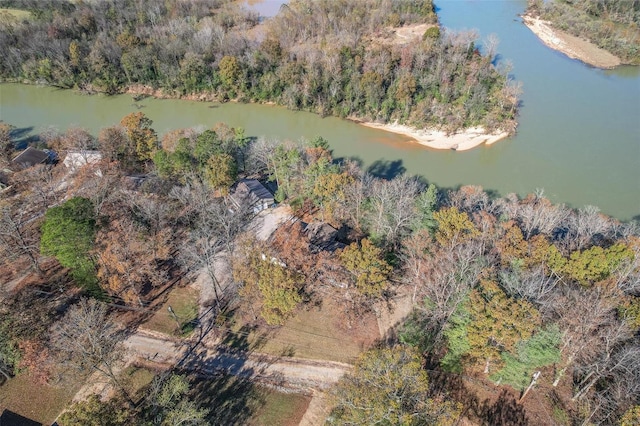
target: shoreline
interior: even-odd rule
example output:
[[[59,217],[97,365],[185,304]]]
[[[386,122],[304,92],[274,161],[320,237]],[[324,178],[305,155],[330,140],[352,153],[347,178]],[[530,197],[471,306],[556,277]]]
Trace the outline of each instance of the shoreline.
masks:
[[[614,68],[622,64],[622,60],[609,52],[588,41],[572,35],[561,30],[552,27],[550,23],[530,14],[522,14],[523,23],[548,47],[564,54],[570,58],[579,60],[586,64],[597,68],[608,69]]]
[[[409,126],[397,124],[380,124],[378,123],[355,121],[359,124],[364,126],[407,136],[414,140],[419,144],[433,149],[444,150],[466,151],[477,147],[484,144],[491,145],[510,136],[509,132],[505,131],[498,131],[491,133],[487,133],[485,129],[481,127],[472,127],[450,134],[448,134],[443,131],[432,129],[417,129]]]
[[[460,130],[448,134],[444,131],[431,128],[419,129],[409,126],[396,123],[390,123],[384,124],[364,121],[356,117],[346,117],[347,120],[359,125],[405,136],[417,143],[432,149],[462,151],[470,150],[484,144],[491,145],[510,136],[511,132],[500,130],[489,133],[482,127],[478,126]],[[229,100],[222,102],[211,93],[205,92],[180,95],[166,93],[161,89],[155,89],[149,86],[137,84],[123,87],[115,95],[143,96],[139,99],[134,99],[134,103],[141,102],[147,97],[158,99],[168,99],[185,100],[199,102],[219,102],[224,103],[229,102],[242,103],[235,100]],[[60,90],[70,90],[81,94],[92,95],[100,94],[108,96],[113,96],[99,91],[66,88]],[[24,81],[11,82],[3,80],[4,83],[15,84],[38,85],[32,82]],[[265,102],[261,105],[280,106],[273,102]]]

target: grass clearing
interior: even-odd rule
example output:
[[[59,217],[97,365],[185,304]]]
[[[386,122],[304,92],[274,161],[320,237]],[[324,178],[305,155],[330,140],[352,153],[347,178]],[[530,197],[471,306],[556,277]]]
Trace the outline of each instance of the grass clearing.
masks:
[[[266,426],[276,425],[289,426],[298,425],[308,406],[311,397],[293,393],[282,393],[257,385],[246,379],[228,375],[222,375],[212,379],[196,379],[192,384],[192,395],[194,399],[200,406],[212,408],[208,420],[210,424]]]
[[[0,386],[0,412],[6,408],[22,416],[44,424],[52,424],[55,419],[60,413],[71,401],[75,394],[83,384],[84,376],[76,377],[76,381],[72,383],[68,383],[63,386],[57,387],[35,383],[28,374],[20,374]]]
[[[321,306],[309,306],[298,311],[297,315],[289,319],[283,326],[278,328],[258,327],[246,321],[237,313],[232,316],[229,321],[229,332],[224,338],[223,343],[231,347],[248,351],[255,351],[280,356],[292,356],[310,359],[321,359],[341,362],[352,363],[362,351],[371,346],[379,336],[379,331],[376,320],[373,314],[367,314],[352,323],[349,329],[340,306],[330,299],[325,299]]]
[[[257,426],[270,426],[274,425],[287,426],[297,426],[302,418],[309,405],[310,397],[297,394],[283,393],[265,390],[263,395],[264,399],[264,404],[254,413],[248,423]]]
[[[198,300],[199,294],[198,290],[188,287],[177,287],[171,291],[166,301],[142,327],[170,335],[175,335],[186,336],[193,331],[194,321],[198,316]],[[175,317],[169,311],[169,306],[174,311]]]
[[[147,368],[135,366],[132,365],[126,368],[121,374],[121,378],[122,378],[128,393],[131,395],[136,402],[140,402],[145,395],[142,391],[151,383],[156,374],[156,372]]]
[[[22,20],[31,18],[31,13],[27,11],[18,9],[4,8],[0,8],[0,16],[7,14],[18,20]]]

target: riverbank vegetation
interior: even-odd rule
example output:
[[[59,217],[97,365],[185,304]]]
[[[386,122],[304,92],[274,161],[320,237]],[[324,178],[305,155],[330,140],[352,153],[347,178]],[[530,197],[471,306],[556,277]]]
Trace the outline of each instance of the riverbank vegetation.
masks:
[[[288,3],[276,17],[261,24],[256,14],[240,8],[236,1],[162,2],[151,1],[133,2],[119,0],[77,3],[63,1],[39,2],[12,0],[7,5],[31,11],[31,19],[0,19],[0,47],[6,54],[0,68],[0,77],[5,80],[37,82],[92,92],[116,93],[126,91],[172,97],[186,96],[198,99],[236,100],[244,102],[273,102],[290,108],[367,121],[405,124],[418,128],[438,128],[449,132],[476,126],[489,130],[514,131],[520,86],[508,79],[508,69],[494,67],[495,39],[490,43],[484,56],[476,48],[477,34],[440,31],[431,1],[401,1],[363,0],[355,2],[298,0]],[[422,28],[418,35],[403,29]]]
[[[402,175],[386,180],[375,175],[385,164],[363,171],[355,161],[335,161],[324,138],[299,143],[247,138],[242,130],[220,125],[204,132],[188,129],[172,132],[158,142],[151,122],[144,115],[126,116],[120,125],[104,129],[97,139],[78,129],[46,138],[61,147],[60,157],[78,141],[103,152],[103,161],[67,171],[63,165],[39,165],[25,169],[16,166],[4,177],[9,187],[0,194],[0,258],[4,285],[0,347],[4,380],[26,373],[47,386],[64,386],[70,361],[87,373],[102,369],[120,392],[124,407],[137,404],[111,366],[118,353],[122,326],[109,322],[111,340],[90,363],[65,343],[64,336],[93,330],[69,329],[75,314],[96,312],[113,322],[114,315],[129,331],[164,305],[167,292],[185,273],[198,271],[211,298],[208,307],[219,314],[215,327],[232,329],[225,321],[229,312],[246,322],[236,336],[234,349],[252,332],[273,330],[305,310],[328,304],[335,306],[334,318],[346,333],[358,332],[358,323],[406,299],[408,319],[380,337],[382,350],[365,353],[335,390],[335,422],[409,418],[406,410],[417,409],[428,419],[465,417],[473,421],[495,424],[497,412],[520,423],[547,424],[549,417],[580,423],[614,424],[627,412],[630,418],[640,395],[640,235],[635,223],[620,223],[589,206],[576,210],[551,203],[541,191],[521,199],[513,194],[494,198],[478,187],[438,188],[418,178]],[[225,194],[234,192],[233,178],[212,180],[209,164],[224,155],[235,177],[251,177],[277,189],[274,199],[289,206],[291,212],[265,236],[254,229],[270,212],[256,216],[254,207]],[[67,226],[83,244],[73,249],[59,232]],[[375,412],[363,412],[354,400],[376,401]],[[84,281],[89,269],[100,293],[87,291]],[[108,313],[102,303],[80,299],[82,293],[110,303]],[[83,249],[78,263],[66,261],[74,249]],[[84,217],[80,224],[69,224],[68,217]],[[188,400],[174,404],[200,410]]]
[[[563,0],[543,1],[539,0],[529,0],[529,7],[527,13],[550,22],[555,27],[571,34],[588,40],[618,57],[625,63],[640,65],[640,4],[636,1],[598,0],[569,1]]]

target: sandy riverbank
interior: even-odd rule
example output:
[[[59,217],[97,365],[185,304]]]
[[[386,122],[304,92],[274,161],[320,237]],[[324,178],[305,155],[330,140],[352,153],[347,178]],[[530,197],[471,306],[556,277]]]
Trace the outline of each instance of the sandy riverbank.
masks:
[[[550,23],[530,15],[523,15],[523,22],[544,44],[553,49],[561,52],[573,59],[577,59],[585,63],[598,68],[612,68],[621,64],[620,58],[588,41],[551,27]]]
[[[436,149],[450,149],[458,151],[463,151],[471,149],[483,144],[490,145],[509,136],[509,133],[505,131],[499,131],[491,133],[487,133],[482,127],[475,127],[451,134],[447,134],[443,131],[426,129],[422,130],[399,124],[382,124],[366,122],[360,122],[359,124],[369,127],[400,134],[410,137],[422,145]]]

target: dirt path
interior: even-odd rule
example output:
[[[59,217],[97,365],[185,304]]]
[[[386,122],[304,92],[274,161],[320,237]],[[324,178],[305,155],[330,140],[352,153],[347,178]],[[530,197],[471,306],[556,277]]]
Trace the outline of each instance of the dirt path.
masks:
[[[300,421],[299,426],[312,426],[323,425],[330,414],[332,407],[332,403],[330,399],[330,396],[323,392],[315,392],[304,415]]]
[[[400,286],[397,291],[397,293],[390,303],[379,304],[378,309],[378,313],[376,316],[381,339],[387,339],[394,331],[405,319],[411,312],[413,306],[411,290],[406,286]]]
[[[220,371],[269,383],[302,390],[311,389],[325,389],[336,383],[343,374],[350,369],[350,365],[336,362],[311,360],[291,357],[284,358],[258,353],[249,353],[238,351],[228,351],[218,347],[212,348],[200,345],[193,349],[184,343],[171,340],[167,340],[141,333],[136,333],[126,340],[125,345],[129,351],[144,360],[162,363],[173,364],[179,363],[180,367],[202,374],[213,374]]]

